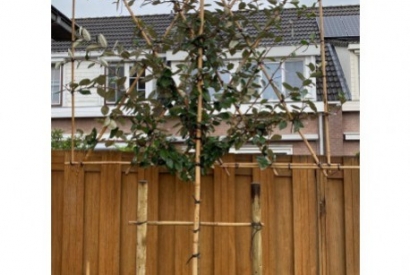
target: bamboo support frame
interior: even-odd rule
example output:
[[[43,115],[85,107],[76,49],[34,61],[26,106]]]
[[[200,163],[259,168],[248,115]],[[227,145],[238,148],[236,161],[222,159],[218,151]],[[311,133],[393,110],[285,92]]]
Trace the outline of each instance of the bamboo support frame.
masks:
[[[128,221],[129,225],[135,225],[140,226],[144,224],[146,225],[153,226],[190,226],[194,225],[194,222],[188,221]],[[247,227],[252,226],[252,223],[248,222],[238,222],[234,223],[230,222],[202,222],[201,220],[200,225],[203,226],[226,227]],[[260,226],[264,226],[263,222]]]
[[[195,202],[194,215],[193,234],[192,261],[192,275],[199,275],[199,264],[198,262],[200,254],[199,252],[200,232],[200,217],[201,189],[201,174],[200,159],[202,146],[201,141],[202,134],[201,133],[202,113],[203,109],[202,105],[203,95],[202,87],[203,83],[202,77],[198,80],[197,87],[199,94],[198,98],[197,121],[196,137],[195,156],[195,160],[196,164],[195,169],[194,198]],[[198,37],[202,36],[204,28],[204,0],[200,0],[199,12],[200,28],[199,26]],[[198,72],[202,74],[203,60],[203,48],[199,47],[198,51],[197,66]]]
[[[72,22],[71,29],[72,27],[71,36],[71,54],[72,52],[71,61],[71,83],[74,83],[75,79],[75,63],[74,65],[75,59],[75,49],[74,45],[75,39],[75,0],[72,0]],[[74,162],[74,141],[75,119],[75,95],[74,90],[71,90],[71,102],[72,100],[71,107],[71,162]]]
[[[146,275],[146,250],[147,224],[140,224],[142,225],[137,227],[137,254],[136,265],[137,275]],[[147,181],[143,180],[138,182],[138,197],[137,216],[138,220],[147,220],[148,195],[148,186]]]
[[[318,0],[319,8],[319,17],[320,25],[319,29],[321,46],[321,64],[322,72],[323,90],[324,112],[325,117],[324,118],[325,140],[325,146],[326,150],[327,162],[329,163],[331,162],[330,158],[331,158],[330,144],[329,131],[329,118],[328,109],[327,90],[326,67],[325,49],[324,38],[324,32],[323,13],[322,0]]]

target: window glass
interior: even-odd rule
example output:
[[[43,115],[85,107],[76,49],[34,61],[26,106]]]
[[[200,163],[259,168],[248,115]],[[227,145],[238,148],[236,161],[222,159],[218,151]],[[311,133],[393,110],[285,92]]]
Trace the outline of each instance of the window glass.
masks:
[[[141,76],[136,85],[136,91],[138,91],[139,96],[145,98],[145,91],[146,89],[144,80],[145,72],[141,75]],[[132,83],[133,83],[137,76],[137,72],[136,72],[132,75],[130,75],[129,80],[129,87],[131,87]],[[131,67],[129,70],[130,73],[131,69]]]
[[[279,63],[266,63],[265,66],[267,72],[270,78],[273,74],[272,82],[273,81],[276,87],[280,90],[282,90],[282,71],[279,67]],[[263,72],[261,72],[263,81],[263,89],[267,86],[265,90],[263,91],[262,98],[265,99],[271,99],[275,100],[279,98],[278,97],[269,83],[269,78],[267,78]]]
[[[299,72],[303,74],[303,61],[288,61],[284,63],[285,78],[285,82],[294,87],[301,87],[303,82],[297,75],[296,73]]]
[[[223,71],[219,72],[219,76],[221,80],[221,86],[225,85],[223,84],[228,84],[230,82],[231,76],[230,78],[230,73],[226,71],[226,68],[224,68],[220,69]],[[215,99],[214,94],[215,96],[215,89],[214,89],[211,87],[208,88],[208,89],[211,99],[213,100]],[[222,89],[220,91],[224,90],[223,89],[223,86]]]
[[[60,104],[61,102],[61,79],[61,75],[60,68],[56,69],[52,63],[51,68],[51,103],[54,105]]]
[[[115,93],[110,97],[106,99],[108,103],[113,103],[117,102],[120,97],[125,93],[125,87],[123,86],[118,86],[116,82],[118,79],[124,76],[124,67],[110,66],[108,68],[108,86],[110,89],[114,89]]]

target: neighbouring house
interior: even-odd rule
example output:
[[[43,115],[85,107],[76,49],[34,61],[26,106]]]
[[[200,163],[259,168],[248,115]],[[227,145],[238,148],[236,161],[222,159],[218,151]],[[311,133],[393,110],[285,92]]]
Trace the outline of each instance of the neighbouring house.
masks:
[[[360,84],[360,31],[360,5],[347,5],[345,6],[330,6],[324,7],[324,15],[327,74],[328,97],[330,110],[335,110],[330,116],[330,132],[329,136],[332,155],[354,155],[359,152],[360,136]],[[51,62],[52,67],[51,90],[52,94],[51,111],[52,127],[62,129],[69,135],[71,128],[71,96],[69,92],[55,93],[71,81],[71,64],[67,63],[58,69],[53,68],[53,64],[68,58],[68,50],[71,46],[70,42],[59,41],[53,38],[51,48]],[[279,58],[287,55],[294,49],[294,45],[302,39],[307,38],[313,33],[319,38],[319,17],[303,18],[298,18],[295,9],[290,8],[283,11],[282,17],[284,36],[283,40],[270,49],[269,56]],[[77,24],[86,28],[92,36],[104,34],[110,47],[118,40],[126,47],[132,47],[135,41],[134,32],[135,27],[129,15],[120,17],[82,18],[75,19]],[[315,86],[309,88],[309,95],[319,111],[317,118],[306,121],[302,131],[317,154],[321,155],[325,154],[323,87],[322,79],[314,79]],[[76,127],[89,133],[93,127],[100,127],[95,119],[102,118],[101,107],[105,105],[111,106],[116,101],[107,101],[98,95],[96,91],[91,91],[91,95],[77,95],[75,105]],[[306,65],[310,63],[319,64],[321,60],[320,55],[320,48],[312,45],[305,49],[299,50],[294,58],[287,60],[280,69],[280,81],[290,82],[294,81],[288,72],[302,72],[307,78],[308,74]],[[282,139],[271,143],[271,147],[276,153],[291,154],[309,154],[308,150],[298,134],[286,129],[281,131]],[[170,14],[140,15],[146,25],[151,25],[159,34],[164,33],[172,18]],[[75,79],[92,78],[107,73],[103,67],[95,66],[89,69],[87,64],[82,63],[75,71]],[[168,52],[162,55],[173,69],[183,58],[181,54]],[[138,90],[147,96],[155,87],[154,80],[146,83],[139,83]],[[121,71],[123,75],[128,77],[128,82],[133,80],[128,71],[132,63],[125,63]],[[245,147],[239,152],[244,153],[252,153],[258,150],[250,145]],[[252,17],[261,22],[267,19],[262,11]],[[347,101],[340,109],[338,98],[338,94],[343,94]],[[278,99],[272,93],[266,92],[267,99],[274,101]],[[279,63],[267,62],[266,65],[276,69]],[[85,56],[85,51],[77,50],[76,56]],[[217,133],[223,136],[224,130],[222,126]],[[266,47],[270,46],[268,41],[261,46]]]

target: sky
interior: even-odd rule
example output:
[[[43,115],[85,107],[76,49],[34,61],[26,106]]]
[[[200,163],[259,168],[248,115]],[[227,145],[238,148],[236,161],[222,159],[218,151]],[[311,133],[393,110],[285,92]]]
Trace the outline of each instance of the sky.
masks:
[[[124,16],[129,14],[125,7],[117,9],[115,4],[113,4],[114,0],[77,0],[75,10],[76,18],[91,17],[118,16]],[[151,14],[170,13],[170,4],[156,5],[158,6],[146,5],[141,7],[142,0],[136,0],[136,1],[132,8],[136,14]],[[51,3],[68,17],[72,17],[72,0],[52,0]],[[322,0],[323,5],[346,5],[359,4],[359,0]],[[310,5],[317,1],[309,0],[300,0],[300,4]],[[206,3],[213,3],[214,1],[206,0]]]

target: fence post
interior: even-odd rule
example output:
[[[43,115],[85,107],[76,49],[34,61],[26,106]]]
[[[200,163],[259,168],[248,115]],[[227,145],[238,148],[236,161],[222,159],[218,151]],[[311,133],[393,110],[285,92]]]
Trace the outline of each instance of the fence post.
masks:
[[[261,231],[262,227],[261,222],[261,215],[260,192],[260,183],[253,182],[251,185],[252,213],[252,275],[262,275],[262,238]]]
[[[140,223],[137,227],[137,275],[146,275],[146,246],[147,224],[147,208],[148,188],[146,180],[140,180],[138,184],[138,198],[137,221]]]

